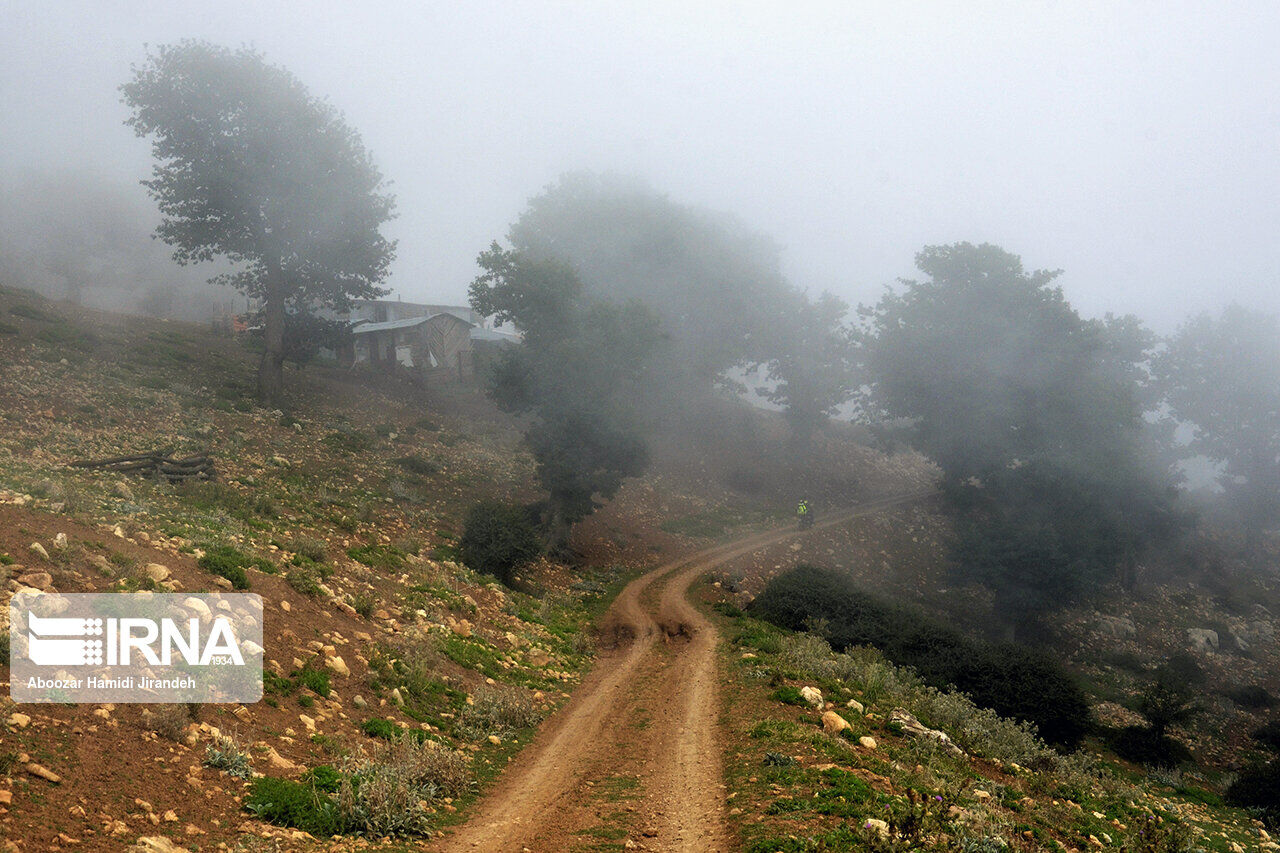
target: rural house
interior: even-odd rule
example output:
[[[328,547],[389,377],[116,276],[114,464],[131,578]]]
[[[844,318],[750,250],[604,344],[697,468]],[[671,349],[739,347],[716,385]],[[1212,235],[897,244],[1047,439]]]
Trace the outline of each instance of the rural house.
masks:
[[[350,365],[368,363],[389,371],[404,368],[420,374],[435,373],[465,379],[475,374],[472,359],[471,332],[474,324],[451,313],[441,312],[433,315],[412,317],[381,322],[362,322],[352,327],[352,343],[342,359]]]

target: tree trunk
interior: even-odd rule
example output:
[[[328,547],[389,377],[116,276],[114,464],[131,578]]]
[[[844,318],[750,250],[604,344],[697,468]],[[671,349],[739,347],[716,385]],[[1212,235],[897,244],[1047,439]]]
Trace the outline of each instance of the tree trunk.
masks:
[[[261,404],[275,406],[283,400],[283,367],[284,355],[283,336],[285,320],[284,287],[281,280],[282,274],[278,265],[269,265],[265,304],[264,333],[265,346],[258,377],[258,397]]]
[[[563,509],[552,498],[548,503],[546,516],[544,520],[544,528],[548,551],[553,557],[564,558],[571,556],[571,550],[569,546],[569,540],[572,529],[572,525],[567,521]]]

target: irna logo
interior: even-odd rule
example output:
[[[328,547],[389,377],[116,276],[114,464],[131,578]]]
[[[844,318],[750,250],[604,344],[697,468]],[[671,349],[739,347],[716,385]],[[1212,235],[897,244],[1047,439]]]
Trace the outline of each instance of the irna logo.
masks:
[[[19,592],[9,600],[10,698],[16,702],[76,702],[251,703],[262,699],[263,611],[261,596],[249,593],[49,593]]]
[[[188,665],[199,666],[224,663],[244,666],[244,659],[228,618],[215,618],[207,630],[202,629],[200,618],[190,618],[184,626],[169,618],[75,618],[41,617],[33,612],[28,612],[28,656],[32,663],[41,666],[77,666],[88,665],[133,666],[135,654],[148,664],[169,666],[177,654]]]

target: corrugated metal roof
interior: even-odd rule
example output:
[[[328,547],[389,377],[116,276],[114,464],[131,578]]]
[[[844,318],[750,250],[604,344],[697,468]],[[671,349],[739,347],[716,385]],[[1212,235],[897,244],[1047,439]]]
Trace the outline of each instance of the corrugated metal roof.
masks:
[[[375,332],[396,330],[420,325],[438,316],[447,315],[469,326],[475,325],[449,312],[441,312],[429,316],[415,317],[392,321],[369,323],[361,323],[355,326],[351,330],[353,334],[363,334]]]

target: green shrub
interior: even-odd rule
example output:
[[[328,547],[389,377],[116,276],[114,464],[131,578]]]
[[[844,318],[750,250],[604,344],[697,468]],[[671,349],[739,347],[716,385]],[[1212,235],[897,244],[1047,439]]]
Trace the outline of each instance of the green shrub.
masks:
[[[373,441],[367,434],[357,431],[336,431],[327,434],[322,440],[332,451],[350,453],[362,453],[372,449]]]
[[[327,546],[323,540],[305,536],[297,536],[285,543],[287,549],[315,563],[325,563],[328,557]]]
[[[364,618],[370,618],[375,608],[377,600],[372,593],[366,592],[361,592],[352,597],[351,605],[358,615]]]
[[[361,723],[361,730],[367,735],[385,740],[391,740],[397,736],[401,730],[397,724],[389,719],[373,717]]]
[[[1272,720],[1254,731],[1251,736],[1261,745],[1265,748],[1280,756],[1280,720]]]
[[[348,831],[358,831],[371,837],[429,835],[433,809],[429,804],[444,797],[458,797],[470,791],[474,785],[467,758],[452,750],[439,748],[408,737],[401,737],[379,746],[370,757],[350,762],[344,767],[344,777],[337,796],[339,812]]]
[[[807,629],[815,618],[825,620],[830,644],[840,651],[859,646],[875,646],[892,662],[914,668],[925,683],[941,689],[951,687],[969,695],[977,705],[1035,725],[1041,737],[1054,745],[1075,746],[1089,728],[1089,707],[1085,694],[1060,664],[1041,653],[1010,643],[993,644],[971,638],[908,607],[887,603],[855,589],[850,577],[830,570],[803,565],[772,580],[748,608],[752,614],[794,632]]]
[[[329,793],[337,793],[343,777],[336,769],[328,765],[319,765],[304,772],[301,778],[302,782],[312,784],[317,790]]]
[[[235,589],[249,589],[249,582],[244,568],[254,563],[249,557],[232,546],[223,545],[209,548],[197,562],[200,568],[211,573],[225,578],[230,581]]]
[[[38,320],[47,322],[59,319],[37,307],[26,304],[18,304],[13,306],[9,310],[9,314],[28,319]]]
[[[527,694],[517,688],[488,688],[479,690],[472,704],[462,706],[458,713],[456,721],[459,732],[472,739],[477,740],[493,735],[503,737],[513,732],[536,725],[542,718],[542,713],[533,703]]]
[[[0,335],[15,335],[19,333],[19,328],[16,326],[8,323],[0,322]]]
[[[1264,821],[1274,829],[1280,828],[1280,761],[1273,761],[1268,764],[1249,768],[1242,772],[1227,791],[1227,801],[1233,805],[1256,810]]]
[[[421,476],[427,476],[440,472],[440,465],[433,461],[414,455],[410,455],[397,458],[394,460],[396,464],[409,473]]]
[[[305,667],[296,674],[297,682],[323,697],[328,697],[331,691],[331,682],[329,673],[322,670]]]
[[[378,545],[353,546],[347,550],[348,557],[367,566],[392,571],[398,570],[405,565],[405,553],[393,545]]]
[[[298,828],[321,838],[343,833],[347,828],[341,816],[335,799],[316,785],[314,780],[298,781],[268,777],[261,777],[252,781],[243,806],[263,821],[278,825]]]
[[[311,597],[319,596],[322,592],[319,581],[313,573],[304,568],[297,568],[286,572],[285,579],[289,586],[301,594]]]
[[[1120,730],[1109,738],[1109,744],[1115,753],[1121,757],[1133,762],[1156,767],[1175,767],[1192,759],[1191,753],[1180,743],[1148,726],[1131,725]]]
[[[797,706],[804,706],[808,704],[801,695],[799,689],[791,685],[783,685],[773,692],[771,698],[782,703]]]
[[[484,501],[473,506],[467,515],[464,531],[459,544],[459,552],[463,562],[475,571],[494,576],[509,586],[517,570],[536,559],[542,553],[542,544],[529,509],[520,506],[491,501]]]

